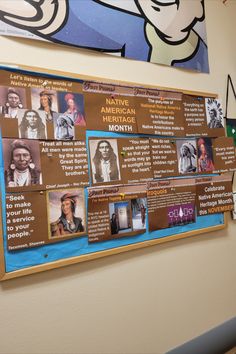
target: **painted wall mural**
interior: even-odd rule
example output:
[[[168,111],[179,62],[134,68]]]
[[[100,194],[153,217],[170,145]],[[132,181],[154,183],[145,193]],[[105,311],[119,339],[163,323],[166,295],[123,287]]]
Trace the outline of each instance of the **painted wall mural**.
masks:
[[[204,0],[10,0],[0,0],[0,34],[20,36],[47,40],[68,45],[110,53],[129,58],[209,73],[208,55],[206,37]]]

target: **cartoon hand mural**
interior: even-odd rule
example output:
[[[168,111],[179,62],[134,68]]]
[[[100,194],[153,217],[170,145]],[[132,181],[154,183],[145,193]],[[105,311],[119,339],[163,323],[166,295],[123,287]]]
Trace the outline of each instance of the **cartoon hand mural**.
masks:
[[[80,47],[98,50],[105,52],[115,52],[127,57],[152,62],[198,70],[205,72],[209,72],[207,49],[202,37],[196,30],[196,24],[200,24],[204,19],[204,0],[72,0],[0,0],[0,19],[11,25],[31,32],[48,40]]]
[[[1,0],[0,5],[0,19],[8,24],[27,30],[39,35],[51,35],[60,29],[66,21],[68,9],[68,1],[66,0]]]
[[[158,34],[164,41],[175,44],[185,41],[196,22],[204,20],[204,11],[203,0],[196,0],[192,1],[186,0],[135,0],[136,3],[141,13],[151,25],[153,25]]]

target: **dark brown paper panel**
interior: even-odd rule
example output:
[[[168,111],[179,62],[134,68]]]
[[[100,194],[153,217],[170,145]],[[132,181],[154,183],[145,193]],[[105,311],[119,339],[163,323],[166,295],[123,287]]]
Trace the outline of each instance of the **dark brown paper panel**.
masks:
[[[216,179],[209,183],[199,183],[196,185],[197,193],[197,213],[199,216],[206,215],[221,213],[233,210],[234,209],[234,205],[232,189],[232,181],[219,181],[218,183]],[[220,180],[219,176],[218,180]]]
[[[18,122],[17,118],[4,118],[0,117],[0,124],[2,136],[4,138],[18,138],[19,136],[18,126]]]
[[[182,101],[180,100],[139,97],[136,97],[135,103],[136,103],[137,118],[137,122],[138,132],[142,134],[148,134],[166,136],[183,136],[185,127],[183,113]]]
[[[36,247],[65,240],[76,237],[84,236],[86,233],[86,223],[82,224],[85,230],[79,230],[78,228],[80,220],[75,218],[77,229],[73,232],[67,232],[62,226],[62,224],[59,225],[59,216],[62,215],[62,203],[61,198],[64,194],[69,196],[73,193],[77,193],[83,205],[80,208],[80,213],[83,214],[82,219],[85,223],[85,213],[84,192],[80,189],[65,189],[65,190],[45,192],[25,192],[12,194],[8,193],[6,199],[7,234],[7,243],[9,251],[14,251],[26,248]],[[53,198],[48,195],[53,193]],[[56,229],[61,231],[55,232]],[[54,235],[51,233],[53,229]],[[55,220],[52,219],[54,215]]]
[[[178,175],[178,164],[176,144],[176,140],[172,139],[158,138],[150,139],[150,146],[152,162],[153,178],[160,178],[166,176],[174,176]]]
[[[127,236],[133,236],[147,232],[146,231],[146,221],[147,219],[146,214],[147,210],[146,193],[134,193],[134,192],[127,195],[119,193],[111,195],[105,195],[98,197],[89,198],[88,221],[88,232],[89,242],[97,242],[107,240],[111,240]]]
[[[84,95],[85,109],[86,121],[86,125],[87,129],[94,130],[98,130],[129,133],[137,133],[136,114],[135,97],[118,95],[114,96],[105,94],[101,94],[91,93],[86,92]]]
[[[233,138],[227,137],[221,137],[213,140],[213,156],[215,167],[215,171],[213,172],[223,172],[234,171],[236,168],[236,158],[235,151],[234,142]]]
[[[86,186],[89,184],[88,168],[87,153],[85,141],[40,141],[40,151],[43,180],[46,189],[57,188],[66,188]]]
[[[11,71],[5,70],[1,70],[2,74],[1,75],[1,85],[18,88],[16,87],[27,89],[35,88],[39,88],[43,90],[63,91],[74,92],[78,92],[82,93],[82,84],[69,79],[67,76],[67,78],[49,77],[44,75],[47,71],[45,68],[40,70],[41,75],[37,75],[26,73],[19,73]],[[33,72],[37,72],[34,67]],[[42,70],[45,72],[43,74]]]
[[[204,136],[208,136],[209,132],[208,131],[206,116],[205,103],[205,98],[199,96],[199,97],[187,95],[183,95],[183,110],[185,121],[185,132],[187,137]]]
[[[47,243],[47,224],[46,222],[47,218],[46,197],[46,193],[36,192],[21,192],[23,193],[7,194],[6,197],[6,207],[7,229],[7,245],[9,251],[16,251],[25,248],[29,248],[43,245]]]
[[[151,162],[151,154],[149,140],[148,138],[134,138],[132,139],[122,138],[117,139],[118,145],[119,157],[122,183],[126,184],[135,183],[140,183],[149,181],[153,179],[153,174]]]

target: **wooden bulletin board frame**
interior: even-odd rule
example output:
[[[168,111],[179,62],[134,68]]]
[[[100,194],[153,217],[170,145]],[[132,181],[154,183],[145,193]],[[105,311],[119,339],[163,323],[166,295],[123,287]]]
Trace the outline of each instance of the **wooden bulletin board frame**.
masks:
[[[2,213],[2,206],[0,210],[1,215],[0,224],[0,281],[2,281],[40,272],[70,265],[86,261],[100,258],[129,251],[151,246],[180,239],[188,238],[195,235],[221,230],[227,226],[227,219],[224,213],[222,223],[209,227],[189,231],[160,238],[130,244],[123,246],[119,246],[105,250],[58,260],[9,272],[6,272],[4,248]],[[113,84],[132,86],[146,88],[151,88],[170,91],[179,92],[190,95],[216,98],[217,94],[205,92],[201,92],[156,86],[152,85],[138,85],[137,83],[113,80],[77,74],[73,74],[68,72],[63,72],[22,65],[20,66],[8,66],[0,63],[0,69],[5,69],[19,71],[26,74],[26,73],[48,75],[63,79],[72,79],[94,81]]]

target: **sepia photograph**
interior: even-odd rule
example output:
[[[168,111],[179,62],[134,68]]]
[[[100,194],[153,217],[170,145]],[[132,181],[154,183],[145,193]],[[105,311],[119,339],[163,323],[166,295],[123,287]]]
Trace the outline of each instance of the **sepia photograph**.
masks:
[[[54,115],[53,113],[54,136],[54,138],[57,140],[74,140],[75,138],[75,131],[73,119],[71,115],[67,114],[60,114],[55,113]]]
[[[3,141],[4,169],[5,171],[5,181],[6,187],[21,187],[37,185],[41,185],[42,183],[41,165],[40,160],[39,142],[34,140],[14,139],[8,139],[4,138]]]
[[[47,139],[46,119],[46,115],[44,111],[38,111],[31,109],[27,110],[21,109],[18,114],[18,124],[19,136],[20,138],[31,139]]]
[[[1,114],[6,118],[17,118],[19,109],[26,108],[26,94],[25,89],[21,88],[10,87],[0,86],[0,114]]]
[[[224,122],[223,111],[221,103],[218,99],[210,98],[205,98],[205,103],[207,120],[207,124],[208,128],[224,128]]]
[[[196,140],[194,139],[185,140],[179,139],[181,140],[176,140],[177,153],[178,159],[178,170],[180,174],[186,174],[190,173],[197,172],[197,155]]]
[[[90,159],[91,163],[92,179],[93,184],[107,182],[116,181],[120,180],[120,170],[118,154],[117,139],[105,139],[93,140],[89,140]]]

